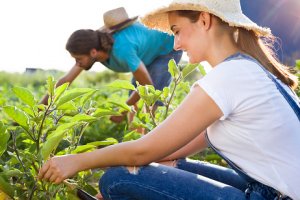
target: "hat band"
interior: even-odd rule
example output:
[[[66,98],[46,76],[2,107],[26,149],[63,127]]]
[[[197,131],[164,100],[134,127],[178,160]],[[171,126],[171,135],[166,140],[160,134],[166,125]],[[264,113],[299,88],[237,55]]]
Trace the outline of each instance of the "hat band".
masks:
[[[136,17],[132,19],[130,19],[130,18],[125,20],[125,21],[122,22],[116,25],[109,27],[109,29],[113,32],[117,31],[123,27],[128,23],[132,21],[136,20],[137,17]]]

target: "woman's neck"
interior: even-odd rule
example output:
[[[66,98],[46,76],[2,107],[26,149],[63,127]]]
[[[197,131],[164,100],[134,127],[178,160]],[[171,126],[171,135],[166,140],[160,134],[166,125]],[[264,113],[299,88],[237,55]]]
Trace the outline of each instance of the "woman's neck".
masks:
[[[210,49],[208,50],[207,61],[212,65],[210,66],[214,67],[223,61],[229,56],[241,51],[237,46],[234,40],[232,32],[229,28],[225,28],[221,26],[214,26],[211,31],[209,37],[210,41]]]

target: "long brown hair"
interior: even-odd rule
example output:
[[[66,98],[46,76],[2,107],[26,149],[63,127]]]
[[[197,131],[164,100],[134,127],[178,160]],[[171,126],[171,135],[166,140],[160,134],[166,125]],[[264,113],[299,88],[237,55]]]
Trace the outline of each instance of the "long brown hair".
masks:
[[[274,43],[276,38],[272,35],[264,37],[258,37],[253,30],[249,31],[243,28],[238,28],[238,35],[237,46],[243,51],[256,59],[269,71],[278,78],[284,83],[293,89],[297,88],[298,82],[297,77],[289,71],[288,67],[279,62],[274,51]]]
[[[215,16],[218,20],[221,25],[225,25],[229,31],[229,33],[233,35],[234,31],[238,31],[238,35],[236,43],[237,47],[245,53],[251,56],[257,60],[269,71],[292,89],[296,88],[298,84],[298,78],[289,71],[288,67],[279,62],[274,51],[274,47],[275,37],[271,34],[265,37],[261,37],[257,36],[255,32],[251,30],[247,30],[242,28],[229,27],[228,23],[224,22],[219,18]],[[201,11],[183,10],[174,11],[180,16],[185,17],[189,19],[193,23],[198,21]]]

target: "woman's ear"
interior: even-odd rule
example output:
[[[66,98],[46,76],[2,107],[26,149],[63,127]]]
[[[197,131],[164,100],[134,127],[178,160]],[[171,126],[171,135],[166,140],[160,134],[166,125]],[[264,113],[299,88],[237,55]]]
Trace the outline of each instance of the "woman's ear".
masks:
[[[212,23],[212,15],[210,13],[206,12],[201,12],[199,18],[198,22],[202,24],[201,25],[205,28],[203,29],[207,30],[211,27]]]

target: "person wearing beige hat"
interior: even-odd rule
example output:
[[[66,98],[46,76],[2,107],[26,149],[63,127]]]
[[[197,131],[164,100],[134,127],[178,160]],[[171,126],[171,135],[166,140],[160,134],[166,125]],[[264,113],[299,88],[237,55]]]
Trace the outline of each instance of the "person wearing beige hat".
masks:
[[[76,62],[73,68],[63,77],[59,80],[57,86],[67,82],[71,82],[84,70],[89,70],[95,62],[100,62],[109,69],[116,72],[131,72],[133,76],[132,82],[135,86],[137,81],[142,85],[154,85],[155,88],[161,90],[170,84],[171,80],[171,76],[168,70],[168,63],[170,59],[174,59],[178,63],[182,55],[182,51],[176,51],[173,49],[174,37],[168,34],[149,29],[144,26],[137,21],[137,16],[130,18],[123,7],[120,7],[103,13],[104,26],[97,30],[85,29],[78,30],[72,33],[68,40],[66,47]],[[139,99],[137,92],[131,92],[127,102],[128,105],[134,105]],[[110,119],[115,122],[120,122],[125,116],[114,116]],[[45,105],[48,101],[48,96],[45,96],[42,101]],[[157,105],[162,105],[162,102],[157,102]]]
[[[39,178],[58,183],[78,172],[87,169],[109,167],[101,178],[99,184],[100,192],[99,199],[149,199],[153,200],[174,199],[195,200],[206,199],[249,199],[253,200],[286,199],[300,199],[300,156],[300,114],[299,99],[292,91],[297,85],[297,80],[284,65],[278,62],[272,49],[272,35],[270,29],[258,26],[241,12],[240,0],[175,0],[170,4],[144,16],[141,21],[148,27],[171,33],[175,36],[174,49],[185,50],[191,63],[206,61],[211,64],[212,70],[203,78],[195,82],[189,94],[181,104],[166,120],[148,134],[137,140],[114,145],[88,153],[51,158],[40,170]],[[230,168],[184,158],[207,148],[211,147],[232,167]]]

